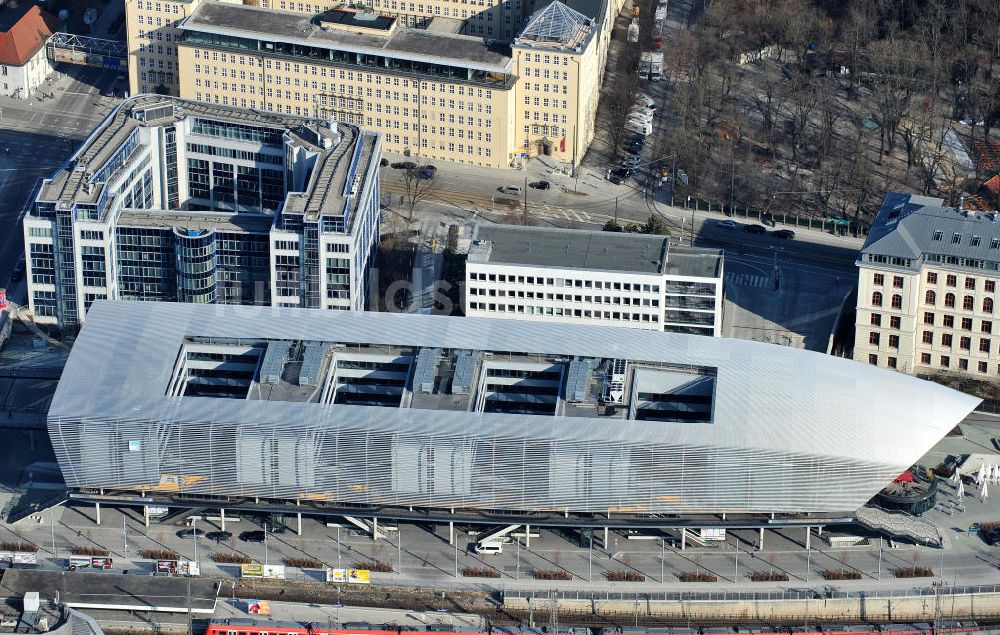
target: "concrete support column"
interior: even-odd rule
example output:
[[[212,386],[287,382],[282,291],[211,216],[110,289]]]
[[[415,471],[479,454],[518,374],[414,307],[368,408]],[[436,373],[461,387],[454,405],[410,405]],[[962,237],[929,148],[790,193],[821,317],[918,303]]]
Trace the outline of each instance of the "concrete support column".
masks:
[[[373,531],[372,530],[373,536],[373,541],[377,541],[378,535],[378,524],[377,517],[373,517],[372,525]]]
[[[530,525],[525,525],[525,532],[526,536],[525,545],[526,548],[530,548]]]
[[[149,527],[149,514],[148,505],[143,505],[144,526],[147,528]]]
[[[225,515],[225,510],[224,508],[220,508],[220,527],[221,531],[225,531],[225,524],[226,520]]]
[[[101,524],[101,520],[100,503],[96,501],[95,506],[96,524],[99,525]]]
[[[763,550],[764,546],[764,534],[765,530],[764,527],[760,527],[759,537],[759,550]]]
[[[822,536],[823,532],[823,526],[818,526],[817,531],[818,532],[818,536]]]
[[[681,533],[681,549],[683,552],[686,548],[686,537],[687,533],[686,528],[682,528]]]
[[[811,547],[810,540],[811,542],[811,527],[806,527],[805,546],[808,551]]]
[[[603,531],[603,546],[606,551],[608,550],[609,532],[609,528],[604,526]]]
[[[302,535],[302,516],[301,512],[297,512],[297,535],[300,536]]]
[[[453,521],[449,521],[448,526],[449,524],[449,539],[448,544],[453,546],[454,542],[454,523]]]

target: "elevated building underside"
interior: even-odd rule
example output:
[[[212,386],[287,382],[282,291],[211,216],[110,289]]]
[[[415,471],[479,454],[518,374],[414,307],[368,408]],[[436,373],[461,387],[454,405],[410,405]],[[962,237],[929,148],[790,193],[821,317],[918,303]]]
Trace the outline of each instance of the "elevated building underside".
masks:
[[[683,514],[836,513],[854,511],[917,459],[973,408],[977,400],[926,382],[842,360],[758,343],[616,329],[494,320],[247,307],[98,302],[93,307],[58,388],[49,416],[50,433],[67,483],[92,497],[97,491],[135,496],[134,500],[221,500],[248,505],[309,505],[317,509],[387,510],[436,514],[460,510],[478,514],[622,514],[655,517]],[[840,394],[852,394],[852,401],[835,406]]]

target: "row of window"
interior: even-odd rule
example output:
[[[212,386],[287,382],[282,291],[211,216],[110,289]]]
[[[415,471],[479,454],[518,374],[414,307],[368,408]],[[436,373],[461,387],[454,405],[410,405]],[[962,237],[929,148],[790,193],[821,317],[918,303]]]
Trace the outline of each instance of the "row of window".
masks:
[[[967,290],[975,290],[977,287],[977,278],[973,277],[965,277],[964,282],[964,288]],[[949,287],[957,287],[957,275],[953,274],[947,274],[945,278],[945,284]],[[939,279],[938,273],[934,272],[927,272],[926,279],[928,284],[937,284]],[[984,281],[984,290],[987,292],[995,292],[995,281],[988,279]]]
[[[979,247],[982,243],[982,238],[978,235],[972,235],[968,244],[972,247]],[[951,238],[951,244],[961,244],[963,239],[963,234],[958,232],[954,232]],[[944,237],[944,232],[940,230],[935,230],[932,235],[932,240],[937,241],[942,241]],[[990,241],[990,249],[1000,249],[1000,238],[994,237]]]
[[[638,322],[659,323],[659,316],[655,314],[619,312],[615,311],[595,311],[580,309],[565,309],[558,307],[545,307],[487,303],[469,302],[470,310],[478,310],[505,313],[515,313],[531,315],[541,315],[599,319],[618,320],[629,322]]]
[[[982,300],[982,311],[986,313],[993,313],[994,307],[994,298],[987,297]],[[944,299],[944,306],[947,308],[956,308],[956,295],[950,292],[945,294]],[[974,310],[975,304],[974,296],[963,296],[962,310]],[[932,290],[928,290],[925,294],[925,304],[932,305],[936,305],[937,296],[936,292]]]
[[[955,316],[946,314],[942,316],[942,326],[949,328],[954,328],[955,322]],[[924,312],[923,319],[923,323],[931,326],[935,325],[936,314],[932,312]],[[960,322],[962,330],[967,330],[971,331],[973,327],[973,318],[963,317]],[[981,331],[988,333],[992,332],[992,321],[983,320],[981,323]]]
[[[617,296],[607,296],[575,295],[556,293],[548,293],[528,291],[519,291],[503,289],[486,289],[474,287],[468,289],[468,295],[474,296],[505,297],[538,300],[580,302],[634,306],[659,307],[659,300],[655,298],[637,298]],[[701,308],[713,308],[711,306]]]
[[[472,280],[507,283],[528,284],[542,284],[550,286],[632,291],[648,293],[660,293],[660,287],[656,284],[625,283],[595,280],[570,279],[506,274],[490,274],[478,272],[470,272],[467,277]]]
[[[943,355],[939,357],[939,365],[943,368],[951,368],[951,357]],[[981,374],[987,374],[989,371],[988,362],[980,361],[977,364],[977,371]],[[957,369],[964,371],[969,371],[969,360],[961,358],[958,360]],[[920,360],[921,365],[932,365],[932,357],[930,353],[922,353]],[[887,366],[890,368],[898,368],[898,361],[896,357],[891,356],[887,358]],[[868,360],[871,365],[879,365],[879,356],[876,354],[870,354]],[[997,369],[1000,374],[1000,364]]]

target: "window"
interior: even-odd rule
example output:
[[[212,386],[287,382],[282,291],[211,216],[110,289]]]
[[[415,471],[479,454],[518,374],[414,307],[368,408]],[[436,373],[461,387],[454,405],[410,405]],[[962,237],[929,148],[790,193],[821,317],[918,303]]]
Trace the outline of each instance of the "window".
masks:
[[[988,366],[987,362],[981,361],[978,364],[978,372],[983,373],[987,373],[988,371]]]
[[[972,331],[972,318],[962,318],[961,322],[961,326],[962,330],[967,330]]]
[[[975,290],[976,286],[976,278],[967,277],[965,280],[965,290]]]
[[[950,357],[948,356],[941,356],[940,359],[940,366],[946,368],[950,366]]]
[[[982,308],[983,312],[988,313],[993,313],[994,302],[992,298],[984,298]]]
[[[981,333],[992,333],[992,322],[983,320],[981,324]]]
[[[946,293],[944,304],[946,308],[955,308],[955,295],[952,293]]]
[[[984,290],[989,293],[995,292],[995,281],[991,280],[985,280],[984,283]]]
[[[926,344],[933,344],[933,331],[923,331],[922,336],[922,342]]]
[[[880,286],[884,285],[884,275],[880,273],[876,273],[873,277],[873,285]]]
[[[869,338],[869,342],[871,345],[878,346],[880,343],[880,334],[877,332],[871,332]]]
[[[975,247],[976,247],[980,246],[981,242],[981,237],[977,235],[973,235],[970,241],[970,246]]]
[[[897,368],[897,358],[893,357],[889,357],[887,361],[887,363],[888,367],[893,368]]]
[[[971,296],[964,296],[963,301],[963,310],[973,310],[974,306],[974,298]]]
[[[955,327],[954,326],[954,316],[950,315],[943,315],[943,326],[951,328]]]
[[[961,242],[962,234],[957,232],[953,234],[952,241],[951,239],[952,244],[960,244]]]
[[[938,281],[936,272],[928,272],[927,275],[927,283],[932,284],[936,284]]]
[[[959,359],[959,369],[962,370],[968,370],[968,360],[966,359]]]
[[[876,326],[881,326],[881,314],[873,313],[870,317],[870,321],[871,325]]]
[[[933,232],[933,234],[932,239],[936,241],[941,241],[943,238],[943,232],[939,230],[937,230]]]
[[[890,328],[897,329],[901,328],[901,318],[898,316],[890,316]]]
[[[991,349],[991,340],[988,338],[981,338],[979,344],[979,352],[989,353]]]
[[[959,347],[963,350],[971,350],[971,338],[963,336],[960,339]]]
[[[878,364],[878,356],[874,354],[870,354],[869,357],[869,364],[876,365]]]
[[[881,307],[883,302],[883,297],[881,292],[875,291],[872,295],[872,305],[877,307]]]
[[[899,335],[889,335],[888,344],[890,348],[899,348]]]
[[[957,284],[957,276],[953,275],[947,275],[946,280],[946,285],[950,287],[955,287]]]
[[[903,288],[904,282],[904,280],[902,276],[894,276],[893,281],[893,287],[895,288],[899,288],[899,289]]]
[[[931,362],[931,357],[930,353],[922,353],[921,356],[921,363],[929,365]]]
[[[936,293],[932,290],[928,290],[925,295],[925,304],[932,305],[936,304]]]
[[[941,334],[941,346],[951,347],[953,344],[953,336],[950,334]]]
[[[893,294],[891,301],[891,307],[894,309],[902,309],[902,297],[898,294]]]
[[[935,314],[931,312],[924,312],[924,324],[933,325],[935,321]]]

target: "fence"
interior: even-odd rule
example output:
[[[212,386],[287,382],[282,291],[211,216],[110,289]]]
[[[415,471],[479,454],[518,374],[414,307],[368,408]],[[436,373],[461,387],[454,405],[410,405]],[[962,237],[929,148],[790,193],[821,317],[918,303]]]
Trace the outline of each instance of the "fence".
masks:
[[[510,590],[503,593],[504,600],[510,599],[604,601],[679,602],[753,602],[791,600],[834,599],[887,599],[922,597],[980,594],[1000,594],[1000,585],[980,585],[976,586],[945,586],[910,589],[865,591],[841,591],[830,589],[812,589],[758,592],[663,592],[643,593],[587,591]]]

